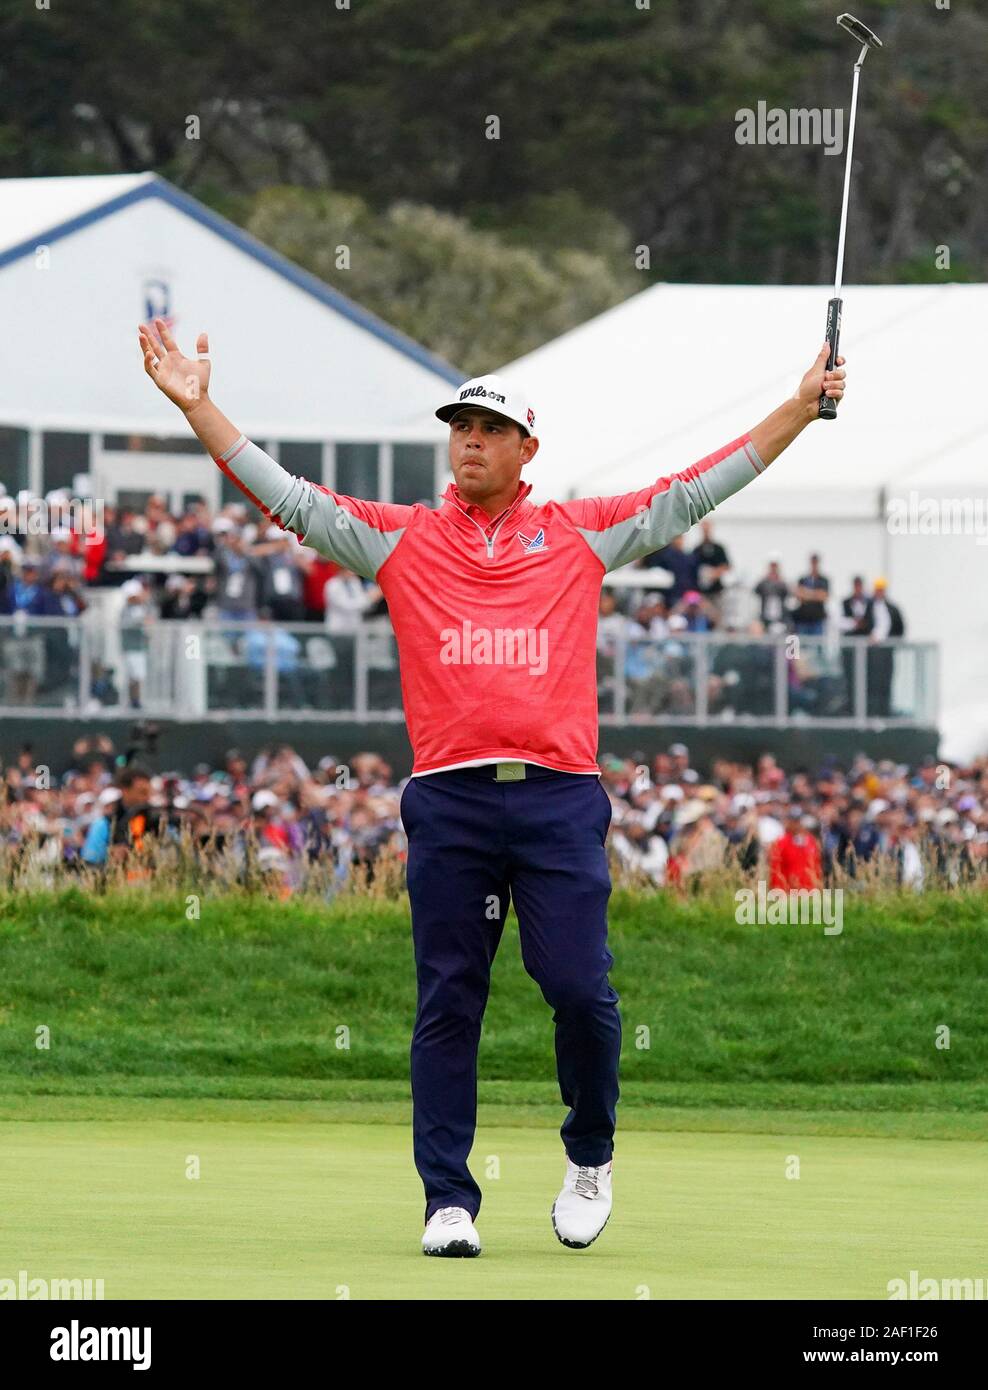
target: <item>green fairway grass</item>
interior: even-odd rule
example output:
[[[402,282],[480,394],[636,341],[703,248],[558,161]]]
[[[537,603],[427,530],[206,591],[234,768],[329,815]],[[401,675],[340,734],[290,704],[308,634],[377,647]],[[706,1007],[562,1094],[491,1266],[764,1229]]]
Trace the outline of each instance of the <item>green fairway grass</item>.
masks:
[[[568,1251],[555,1240],[548,1215],[564,1172],[550,1010],[522,966],[513,914],[496,962],[481,1047],[478,1134],[471,1165],[485,1195],[479,1228],[486,1247],[480,1261],[426,1260],[419,1251],[424,1201],[412,1160],[408,1055],[416,995],[407,902],[352,898],[279,903],[245,895],[206,896],[190,921],[185,899],[152,890],[89,896],[77,892],[0,897],[0,1151],[4,1155],[0,1278],[103,1278],[106,1298],[454,1298],[458,1299],[885,1298],[891,1278],[984,1278],[982,1233],[988,1216],[988,1024],[982,1003],[988,920],[977,895],[897,895],[849,901],[840,937],[805,927],[738,926],[730,897],[616,893],[611,903],[611,942],[624,1025],[613,1219],[591,1250]],[[941,1026],[950,1027],[950,1048],[934,1045]],[[185,1176],[192,1155],[201,1176]],[[785,1177],[794,1156],[801,1176]]]
[[[619,1136],[614,1165],[615,1210],[599,1240],[585,1252],[565,1249],[555,1239],[548,1214],[563,1174],[559,1136],[506,1125],[482,1125],[471,1161],[485,1196],[478,1224],[485,1247],[480,1260],[427,1260],[419,1251],[423,1206],[407,1128],[386,1124],[279,1122],[249,1102],[223,1122],[187,1102],[122,1102],[116,1119],[2,1121],[0,1131],[4,1160],[3,1232],[0,1278],[103,1278],[106,1298],[457,1299],[886,1298],[889,1279],[919,1277],[983,1277],[987,1196],[984,1143],[834,1138],[783,1132],[773,1135],[628,1132]],[[785,1177],[792,1155],[799,1158],[800,1178]],[[191,1155],[199,1159],[199,1178],[185,1176]]]
[[[199,919],[187,920],[185,899],[134,890],[101,897],[73,893],[0,898],[0,1095],[14,1080],[41,1094],[67,1087],[98,1092],[131,1079],[135,1094],[319,1098],[327,1087],[347,1084],[357,1099],[363,1082],[406,1082],[415,990],[407,901],[280,902],[234,895],[202,899]],[[619,893],[611,900],[611,945],[624,1025],[622,1078],[648,1105],[679,1088],[675,1103],[689,1105],[713,1086],[717,1106],[740,1106],[795,1087],[827,1108],[984,1110],[988,1083],[988,1017],[982,1004],[988,929],[983,897],[929,894],[848,902],[840,937],[806,926],[738,926],[731,898],[682,900],[667,895]],[[509,1087],[552,1082],[554,1070],[551,1012],[521,964],[515,918],[510,915],[495,967],[481,1046],[480,1077]],[[885,1101],[853,1099],[861,1087],[887,1088]],[[935,1046],[940,1026],[950,1027],[950,1049]],[[38,1027],[50,1029],[50,1047],[35,1047]]]
[[[959,1109],[945,1109],[942,1086],[783,1087],[758,1085],[741,1088],[687,1085],[652,1087],[624,1083],[617,1112],[620,1131],[792,1133],[849,1137],[988,1140],[988,1118],[983,1087],[955,1088]],[[367,1081],[348,1083],[242,1085],[206,1078],[193,1101],[185,1083],[156,1085],[134,1077],[106,1077],[95,1092],[89,1079],[69,1080],[36,1093],[21,1079],[5,1079],[0,1097],[0,1120],[131,1120],[146,1113],[160,1117],[184,1117],[191,1107],[204,1120],[271,1120],[291,1124],[313,1121],[411,1125],[411,1100],[408,1084]],[[480,1124],[558,1131],[565,1113],[555,1083],[478,1083]]]

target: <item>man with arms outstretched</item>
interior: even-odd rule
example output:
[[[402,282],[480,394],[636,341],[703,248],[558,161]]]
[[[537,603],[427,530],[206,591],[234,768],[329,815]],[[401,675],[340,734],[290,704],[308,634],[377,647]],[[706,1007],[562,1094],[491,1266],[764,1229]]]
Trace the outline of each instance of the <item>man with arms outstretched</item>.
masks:
[[[477,1053],[491,970],[510,900],[516,905],[523,961],[554,1012],[557,1075],[567,1116],[560,1130],[567,1161],[563,1186],[552,1208],[552,1225],[562,1244],[583,1249],[596,1239],[609,1217],[621,1035],[618,995],[608,981],[607,904],[610,888],[605,842],[612,811],[597,768],[596,631],[603,574],[664,546],[757,476],[818,416],[821,391],[838,401],[844,394],[843,358],[828,372],[826,344],[791,398],[750,431],[683,471],[624,495],[533,505],[520,473],[538,452],[534,412],[526,397],[491,375],[468,382],[435,413],[450,424],[449,458],[454,478],[437,509],[353,499],[289,474],[226,419],[209,398],[208,340],[199,335],[196,360],[183,357],[162,319],[138,329],[146,372],[178,407],[218,466],[268,518],[319,552],[378,585],[387,601],[399,651],[404,709],[415,762],[401,801],[418,991],[411,1055],[414,1157],[425,1191],[425,1254],[479,1255],[476,1219],[482,1195],[467,1166],[476,1123]]]

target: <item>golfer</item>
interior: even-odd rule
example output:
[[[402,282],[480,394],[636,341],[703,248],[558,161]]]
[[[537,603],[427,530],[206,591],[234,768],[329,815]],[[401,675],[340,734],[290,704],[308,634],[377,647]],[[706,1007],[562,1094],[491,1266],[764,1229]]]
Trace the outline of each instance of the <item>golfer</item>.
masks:
[[[477,1055],[491,969],[510,901],[516,906],[524,965],[553,1011],[558,1080],[567,1115],[561,1127],[567,1172],[551,1212],[555,1234],[564,1245],[583,1249],[596,1239],[609,1218],[621,1034],[617,994],[608,981],[607,904],[611,888],[604,846],[612,811],[597,768],[596,627],[602,576],[667,544],[756,477],[818,416],[821,392],[838,401],[844,394],[843,358],[828,372],[826,344],[790,399],[748,432],[688,468],[623,495],[535,505],[520,475],[539,450],[533,406],[519,390],[490,375],[467,382],[435,413],[450,426],[449,455],[453,478],[437,509],[345,497],[288,473],[225,418],[209,397],[208,339],[199,335],[196,360],[183,356],[162,319],[138,329],[146,373],[179,408],[218,466],[268,518],[320,553],[377,584],[386,599],[399,650],[403,702],[415,763],[401,799],[418,992],[411,1056],[414,1158],[425,1192],[425,1254],[475,1257],[482,1247],[475,1225],[482,1194],[467,1165],[476,1124]]]

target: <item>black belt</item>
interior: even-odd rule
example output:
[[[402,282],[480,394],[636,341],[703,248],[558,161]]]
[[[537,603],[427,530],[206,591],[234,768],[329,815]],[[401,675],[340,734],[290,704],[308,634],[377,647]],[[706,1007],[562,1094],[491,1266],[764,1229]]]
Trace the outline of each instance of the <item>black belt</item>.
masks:
[[[512,782],[558,777],[585,776],[596,776],[600,774],[574,774],[519,761],[512,762],[488,763],[478,766],[444,770],[451,774],[460,774],[489,781]],[[425,776],[438,776],[444,773],[439,772],[421,775]]]

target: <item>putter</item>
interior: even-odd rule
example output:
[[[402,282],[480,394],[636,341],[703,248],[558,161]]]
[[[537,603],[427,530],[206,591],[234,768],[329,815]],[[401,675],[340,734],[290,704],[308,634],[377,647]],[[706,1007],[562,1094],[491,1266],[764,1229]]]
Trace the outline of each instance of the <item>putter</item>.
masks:
[[[854,66],[852,96],[847,146],[834,292],[834,296],[828,303],[826,338],[830,346],[828,370],[835,368],[838,352],[843,301],[841,297],[842,289],[846,228],[849,198],[856,110],[861,69],[869,48],[879,49],[883,46],[881,40],[859,20],[847,12],[838,16],[836,22],[862,45]],[[819,407],[819,418],[833,420],[837,415],[837,402],[821,393]]]

